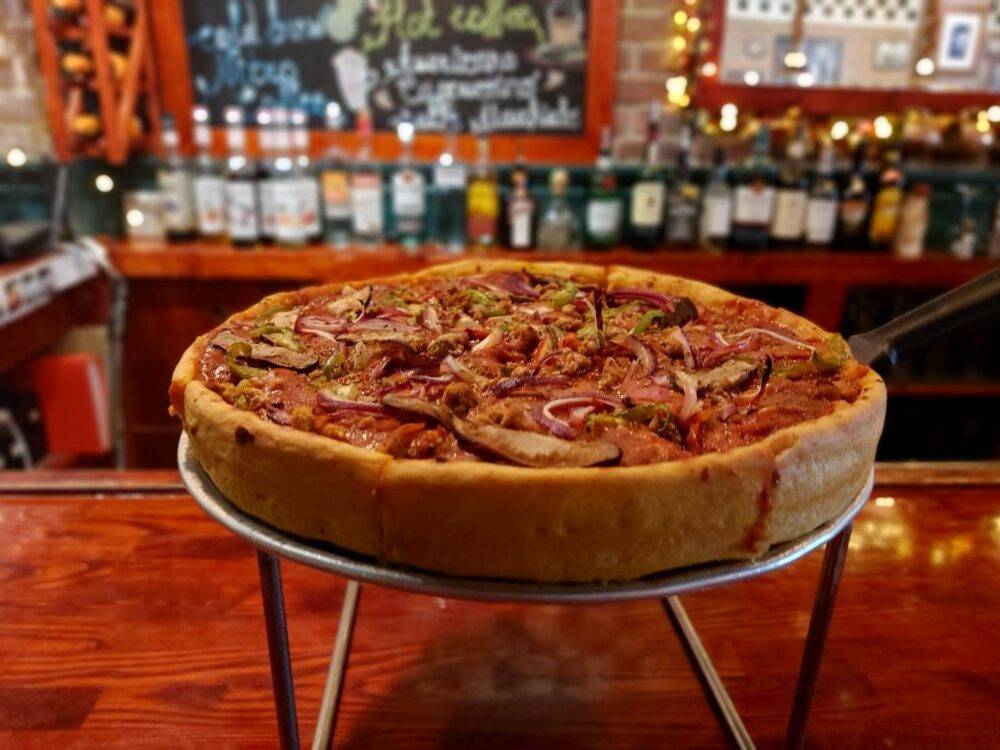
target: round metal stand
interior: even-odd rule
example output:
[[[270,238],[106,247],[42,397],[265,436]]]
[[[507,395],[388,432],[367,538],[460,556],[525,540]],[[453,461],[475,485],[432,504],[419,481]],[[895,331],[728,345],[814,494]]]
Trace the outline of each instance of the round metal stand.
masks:
[[[490,601],[555,603],[608,602],[658,597],[682,644],[710,704],[733,747],[751,748],[755,746],[679,599],[678,595],[749,578],[781,568],[826,544],[824,556],[784,744],[786,750],[803,747],[807,720],[853,523],[872,491],[873,475],[852,503],[837,517],[800,538],[772,547],[764,557],[749,561],[722,562],[651,575],[636,581],[601,584],[551,584],[454,577],[381,565],[369,559],[320,542],[303,539],[270,526],[242,512],[219,492],[190,452],[187,435],[182,435],[177,449],[181,478],[195,500],[213,519],[258,547],[258,563],[281,748],[300,748],[279,560],[280,556],[348,579],[342,610],[312,746],[313,750],[330,747],[362,582],[435,596]]]

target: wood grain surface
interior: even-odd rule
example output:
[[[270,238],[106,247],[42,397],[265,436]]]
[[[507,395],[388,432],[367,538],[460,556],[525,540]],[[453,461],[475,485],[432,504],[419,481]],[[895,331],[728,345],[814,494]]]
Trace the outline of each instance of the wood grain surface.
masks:
[[[212,522],[162,474],[123,474],[123,494],[110,492],[106,474],[95,477],[101,500],[82,488],[76,496],[37,480],[35,495],[0,482],[0,732],[0,748],[274,748],[275,729],[255,560],[251,547]],[[656,601],[600,606],[530,606],[480,604],[418,596],[364,586],[335,745],[339,748],[722,748],[720,733]],[[996,748],[1000,705],[996,636],[1000,620],[1000,487],[994,481],[971,486],[880,485],[856,525],[810,725],[810,748]],[[778,748],[785,723],[820,560],[817,553],[790,568],[759,579],[684,597],[685,603],[760,748]],[[344,586],[342,580],[293,564],[283,565],[300,716],[306,736],[311,734]]]

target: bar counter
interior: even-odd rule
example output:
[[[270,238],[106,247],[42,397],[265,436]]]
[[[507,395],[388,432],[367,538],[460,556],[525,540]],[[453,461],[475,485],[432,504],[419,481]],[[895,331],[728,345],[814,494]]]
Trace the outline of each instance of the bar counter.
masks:
[[[186,494],[173,471],[2,474],[0,482],[0,746],[22,748],[276,747],[277,739],[255,557],[252,547],[209,520]],[[657,601],[597,606],[534,606],[473,603],[412,595],[365,585],[362,594],[336,734],[338,748],[575,748],[722,747],[722,734]],[[996,638],[1000,612],[1000,463],[974,465],[880,465],[872,499],[857,519],[812,711],[807,748],[980,748],[995,746],[1000,712]],[[822,554],[815,553],[783,570],[756,579],[682,598],[759,748],[780,746]],[[298,565],[283,564],[301,730],[310,737],[333,640],[345,581]]]

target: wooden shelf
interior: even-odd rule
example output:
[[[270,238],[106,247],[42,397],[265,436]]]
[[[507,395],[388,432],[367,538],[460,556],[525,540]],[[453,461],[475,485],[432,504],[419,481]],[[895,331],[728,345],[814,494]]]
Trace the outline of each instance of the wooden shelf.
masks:
[[[916,380],[914,381],[890,381],[886,383],[890,396],[905,396],[922,397],[931,396],[979,398],[984,397],[1000,397],[1000,382],[994,381],[954,380],[950,381],[942,380]]]
[[[223,243],[195,241],[172,244],[143,244],[110,240],[111,257],[118,268],[126,277],[198,280],[274,280],[306,282],[345,279],[362,274],[386,274],[413,270],[430,264],[470,258],[515,258],[527,260],[569,260],[601,264],[625,264],[699,279],[714,283],[735,285],[770,284],[884,285],[898,287],[950,287],[966,282],[999,264],[997,260],[981,259],[965,261],[937,254],[909,261],[885,254],[821,252],[817,251],[711,254],[707,252],[667,250],[645,253],[623,248],[609,251],[552,252],[514,252],[499,250],[477,253],[451,254],[428,248],[412,253],[390,244],[378,247],[334,249],[323,245],[300,250],[265,247],[239,251]]]

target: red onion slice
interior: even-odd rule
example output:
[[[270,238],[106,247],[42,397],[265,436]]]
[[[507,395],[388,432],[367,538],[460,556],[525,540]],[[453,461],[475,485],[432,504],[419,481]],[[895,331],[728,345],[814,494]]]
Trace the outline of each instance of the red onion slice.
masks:
[[[523,376],[510,377],[497,381],[490,389],[493,394],[499,396],[503,396],[522,387],[533,386],[563,385],[569,380],[563,376],[549,376],[521,375]]]
[[[456,375],[465,382],[474,383],[479,383],[485,379],[473,371],[456,360],[453,355],[448,354],[442,361],[442,365]]]
[[[436,332],[442,331],[439,317],[435,306],[428,304],[422,310],[419,318],[421,325],[430,330]]]
[[[502,332],[498,329],[493,329],[488,335],[469,350],[474,353],[479,353],[499,343],[502,337]]]
[[[500,284],[505,290],[513,295],[534,299],[539,297],[540,293],[532,287],[528,276],[524,271],[508,274],[501,279]]]
[[[664,294],[643,289],[630,288],[605,292],[605,298],[609,305],[618,305],[635,300],[640,301],[669,313],[675,311],[675,302]]]
[[[381,413],[385,411],[382,405],[374,402],[352,400],[339,397],[326,390],[319,390],[315,404],[315,408],[325,412],[348,411],[375,413]]]
[[[435,376],[424,374],[416,374],[409,377],[409,380],[419,382],[437,384],[446,384],[452,382],[455,378],[449,373],[444,375]]]
[[[347,322],[341,318],[332,317],[317,315],[310,315],[306,316],[299,316],[294,327],[296,332],[317,333],[317,332],[334,333],[341,333],[347,330],[348,326]]]
[[[670,338],[678,343],[682,347],[685,364],[689,370],[695,369],[695,360],[693,351],[690,343],[687,337],[680,328],[675,328]]]
[[[765,355],[764,366],[758,387],[756,391],[751,398],[751,401],[755,401],[761,398],[763,395],[773,369],[773,361],[771,355]]]
[[[640,368],[637,375],[641,377],[646,377],[651,375],[655,370],[657,366],[657,359],[655,353],[652,348],[645,344],[635,336],[627,335],[622,339],[620,343],[636,355]]]
[[[813,353],[817,348],[805,342],[787,335],[769,329],[757,327],[752,327],[731,335],[734,338],[744,338],[756,334],[768,336],[793,346],[807,349]]]
[[[576,433],[574,429],[567,423],[555,417],[548,413],[548,405],[538,404],[532,409],[532,416],[539,425],[546,428],[552,435],[565,439],[572,439]]]
[[[620,402],[616,399],[590,395],[583,396],[570,396],[553,399],[543,404],[536,405],[532,411],[532,415],[536,422],[550,431],[553,435],[567,439],[572,438],[577,433],[570,424],[556,416],[554,412],[558,410],[571,409],[571,419],[577,421],[598,408],[615,408]],[[576,414],[583,414],[579,418]]]
[[[684,399],[678,416],[682,422],[686,422],[695,412],[697,408],[697,384],[695,378],[686,372],[679,370],[674,372],[674,377],[676,381],[681,387],[684,393]]]

